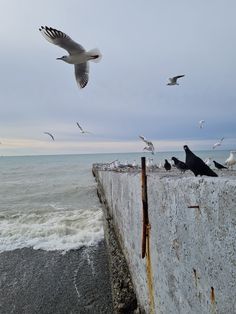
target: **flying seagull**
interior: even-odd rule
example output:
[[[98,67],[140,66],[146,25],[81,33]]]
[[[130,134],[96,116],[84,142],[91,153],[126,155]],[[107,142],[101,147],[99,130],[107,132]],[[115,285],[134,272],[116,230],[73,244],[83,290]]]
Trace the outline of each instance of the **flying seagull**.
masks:
[[[153,155],[155,151],[153,143],[145,138],[145,137],[140,135],[139,138],[148,145],[146,147],[145,146],[143,150],[145,150],[150,151]]]
[[[224,140],[224,137],[223,137],[218,141],[220,142],[216,142],[213,146],[212,149],[215,149],[216,147],[221,145],[223,140]]]
[[[80,130],[80,131],[82,134],[89,133],[91,132],[86,131],[82,128],[78,122],[76,122],[77,125]]]
[[[169,79],[169,83],[166,84],[170,86],[175,85],[179,85],[177,82],[178,79],[183,77],[186,75],[180,75],[170,78]]]
[[[225,160],[225,165],[226,165],[232,169],[234,168],[232,167],[236,164],[236,160],[234,155],[235,151],[230,151],[230,155],[226,161]]]
[[[199,128],[202,129],[205,122],[205,120],[200,120],[199,123]]]
[[[66,50],[70,54],[56,59],[61,60],[65,62],[70,64],[74,64],[76,81],[79,87],[83,88],[87,85],[89,78],[88,73],[89,75],[89,66],[88,61],[100,62],[102,55],[98,49],[94,49],[87,51],[79,44],[74,41],[67,35],[61,31],[50,27],[45,26],[41,26],[39,30],[45,39],[51,43],[56,45]]]
[[[43,133],[49,135],[52,139],[54,142],[55,140],[54,136],[50,133],[49,132],[45,132]]]
[[[193,172],[195,176],[200,175],[200,176],[204,175],[209,176],[216,177],[218,176],[210,167],[206,165],[204,161],[193,153],[186,144],[183,147],[185,151],[186,155],[186,160],[185,162],[188,168]]]

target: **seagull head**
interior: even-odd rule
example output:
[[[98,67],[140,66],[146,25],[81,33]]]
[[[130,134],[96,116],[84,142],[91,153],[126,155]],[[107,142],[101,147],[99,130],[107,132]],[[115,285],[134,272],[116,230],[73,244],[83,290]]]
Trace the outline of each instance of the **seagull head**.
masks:
[[[57,59],[57,60],[61,60],[68,63],[68,57],[70,56],[63,56],[58,58]]]

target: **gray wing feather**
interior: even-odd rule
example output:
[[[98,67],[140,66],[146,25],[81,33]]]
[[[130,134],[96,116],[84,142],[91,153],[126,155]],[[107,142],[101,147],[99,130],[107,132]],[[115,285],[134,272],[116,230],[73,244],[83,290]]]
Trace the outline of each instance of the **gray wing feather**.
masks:
[[[89,78],[89,66],[88,62],[84,62],[86,63],[76,64],[74,65],[75,69],[75,75],[77,83],[79,87],[83,88],[87,85]]]
[[[81,45],[72,40],[69,36],[62,32],[53,28],[45,26],[41,26],[41,28],[39,28],[39,30],[45,39],[51,43],[57,45],[62,48],[68,51],[69,55],[70,54],[81,52],[84,52],[85,50]]]

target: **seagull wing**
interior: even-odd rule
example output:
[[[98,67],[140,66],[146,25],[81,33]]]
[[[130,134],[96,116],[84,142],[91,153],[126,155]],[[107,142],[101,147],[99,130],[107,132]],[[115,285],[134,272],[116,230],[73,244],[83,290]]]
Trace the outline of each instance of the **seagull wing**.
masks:
[[[84,88],[87,84],[89,79],[89,66],[88,62],[84,62],[86,63],[76,64],[74,65],[75,69],[75,75],[76,81],[78,85],[80,88]]]
[[[79,123],[78,122],[76,123],[80,130],[83,132],[83,130]]]
[[[144,141],[148,146],[150,142],[148,141],[147,140],[144,136],[139,136],[140,139]]]
[[[44,134],[46,134],[50,136],[54,142],[55,139],[54,137],[51,133],[47,132],[44,132]]]
[[[178,79],[185,76],[186,75],[179,75],[177,76],[176,76],[172,78],[175,83],[177,80]]]
[[[39,28],[39,30],[45,39],[51,43],[57,45],[62,48],[68,51],[69,54],[72,54],[80,52],[84,52],[85,50],[81,45],[72,40],[69,36],[62,32],[53,28],[45,26],[41,26],[41,28]]]

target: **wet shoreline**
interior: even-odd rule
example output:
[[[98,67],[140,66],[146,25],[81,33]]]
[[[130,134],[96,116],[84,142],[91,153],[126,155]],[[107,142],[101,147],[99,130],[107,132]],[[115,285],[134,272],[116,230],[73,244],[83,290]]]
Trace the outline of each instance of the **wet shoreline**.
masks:
[[[30,314],[34,313],[53,314],[77,313],[86,314],[94,313],[109,314],[113,313],[112,299],[107,251],[104,239],[95,246],[89,247],[84,247],[78,250],[72,250],[63,254],[59,251],[52,251],[34,250],[30,248],[19,249],[0,253],[0,314],[6,314],[13,313]]]

